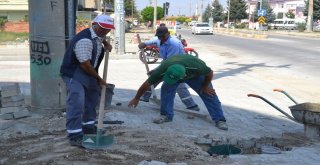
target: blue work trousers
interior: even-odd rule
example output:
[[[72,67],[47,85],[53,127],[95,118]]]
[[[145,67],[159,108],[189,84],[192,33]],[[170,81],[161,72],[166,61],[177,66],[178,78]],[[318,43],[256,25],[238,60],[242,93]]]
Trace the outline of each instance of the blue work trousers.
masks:
[[[82,128],[85,127],[89,128],[93,128],[95,123],[96,117],[96,111],[95,109],[99,102],[100,88],[97,81],[92,81],[87,88],[80,83],[76,80],[68,77],[62,77],[66,85],[67,92],[66,111],[66,126],[69,138],[82,134]]]
[[[199,77],[191,79],[186,80],[182,81],[184,82],[190,86],[193,90],[197,92],[197,93],[201,98],[205,105],[210,115],[212,120],[216,122],[219,121],[226,121],[222,110],[221,103],[218,98],[217,94],[211,96],[202,92],[200,93],[201,88],[204,81],[204,76],[199,76]],[[174,113],[173,111],[175,94],[177,89],[179,85],[179,83],[173,84],[175,85],[170,85],[164,82],[163,83],[161,89],[161,113],[162,115],[166,115],[169,119],[173,119]],[[212,88],[212,82],[208,85]]]
[[[184,103],[187,108],[193,107],[197,105],[194,101],[190,93],[187,88],[185,83],[180,83],[177,88],[176,90],[176,94],[177,92],[182,102]],[[151,89],[147,89],[149,90],[145,92],[142,97],[144,101],[145,100],[149,100],[149,97],[150,99],[152,92],[151,94]],[[155,84],[154,85],[155,88],[161,81]]]

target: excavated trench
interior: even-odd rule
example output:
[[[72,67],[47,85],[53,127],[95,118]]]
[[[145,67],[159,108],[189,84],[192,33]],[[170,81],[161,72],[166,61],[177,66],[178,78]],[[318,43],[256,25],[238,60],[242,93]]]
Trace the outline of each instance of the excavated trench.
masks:
[[[281,137],[277,138],[271,137],[253,138],[249,139],[234,140],[230,139],[220,140],[212,140],[212,144],[197,144],[200,146],[212,156],[222,155],[241,154],[280,154],[285,151],[291,151],[295,147],[299,147],[306,146],[312,144],[310,140],[302,134],[288,133],[284,133]]]

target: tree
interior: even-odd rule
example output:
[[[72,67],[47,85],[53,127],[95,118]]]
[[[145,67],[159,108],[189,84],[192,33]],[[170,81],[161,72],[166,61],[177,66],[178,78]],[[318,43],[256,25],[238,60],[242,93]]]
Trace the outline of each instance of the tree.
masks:
[[[225,19],[225,14],[223,13],[223,9],[224,10],[222,6],[219,2],[219,0],[214,0],[214,2],[212,4],[213,8],[212,13],[213,18],[213,22],[219,22]]]
[[[125,0],[125,5],[124,3],[125,10],[125,14],[126,16],[130,16],[131,18],[132,12],[132,3],[133,5],[133,15],[135,16],[139,15],[138,14],[135,4],[135,0]],[[109,3],[113,6],[114,6],[114,0],[103,0],[106,4]]]
[[[313,0],[313,20],[320,20],[320,0]],[[305,1],[306,5],[306,7],[304,11],[304,15],[306,15],[307,17],[308,13],[308,8],[309,4],[308,2],[310,1],[306,0],[308,1]]]
[[[247,14],[246,12],[247,6],[245,0],[230,0],[230,20],[234,20],[236,22],[240,22],[241,19],[245,19],[247,18]],[[228,5],[228,0],[227,3]]]
[[[287,18],[295,19],[293,18],[295,18],[295,14],[291,11],[293,10],[290,10],[285,14]]]
[[[141,11],[141,13],[142,17],[145,22],[148,21],[149,21],[153,22],[154,14],[154,7],[149,6],[145,8]],[[163,18],[163,8],[162,8],[158,6],[157,9],[157,18],[158,20],[162,18]]]
[[[265,19],[266,17],[266,23],[270,23],[274,21],[276,18],[275,13],[274,15],[273,9],[272,9],[267,1],[268,0],[263,0],[262,5],[262,9],[266,10],[266,14]],[[261,7],[257,5],[253,14],[254,16],[254,21],[258,21],[258,11],[260,8]]]
[[[210,12],[212,12],[212,8],[210,4],[209,3],[205,9],[204,14],[203,12],[202,18],[203,22],[208,22],[209,19],[212,13]]]

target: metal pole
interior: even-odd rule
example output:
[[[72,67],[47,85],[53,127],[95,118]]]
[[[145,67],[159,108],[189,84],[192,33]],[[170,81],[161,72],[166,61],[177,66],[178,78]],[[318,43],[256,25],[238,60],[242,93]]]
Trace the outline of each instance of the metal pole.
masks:
[[[259,34],[261,34],[262,26],[263,25],[259,23]],[[262,0],[260,0],[260,7],[259,7],[261,11],[262,7]]]
[[[308,11],[307,26],[307,32],[312,32],[313,30],[313,0],[309,0]]]
[[[132,7],[132,14],[131,12],[132,16],[131,14],[132,18],[132,23],[133,25],[134,17],[133,19],[134,7],[133,0],[131,0],[132,5],[131,3]]]
[[[154,0],[154,18],[153,22],[154,30],[156,30],[157,26],[156,27],[157,15],[157,0]]]
[[[124,0],[115,0],[115,8],[114,6],[115,12],[115,46],[116,52],[118,55],[122,55],[125,54],[125,15],[124,4]]]
[[[229,31],[229,25],[230,11],[230,0],[228,0],[228,10],[227,23],[227,31]]]
[[[101,0],[96,0],[97,8],[98,11],[101,12]]]

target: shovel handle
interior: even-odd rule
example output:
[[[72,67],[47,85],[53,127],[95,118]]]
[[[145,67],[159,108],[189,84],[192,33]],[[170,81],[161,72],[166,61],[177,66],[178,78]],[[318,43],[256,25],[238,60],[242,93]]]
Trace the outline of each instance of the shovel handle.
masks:
[[[273,91],[280,92],[287,96],[288,98],[296,104],[297,104],[299,103],[288,94],[288,93],[281,89],[276,89],[278,88],[274,89],[273,90]]]
[[[248,97],[255,97],[259,98],[265,102],[267,103],[274,108],[287,117],[292,120],[298,122],[297,120],[296,120],[291,116],[285,112],[275,105],[268,100],[261,96],[254,94],[247,94]]]
[[[283,90],[281,89],[276,88],[272,90],[278,92],[283,92]]]

